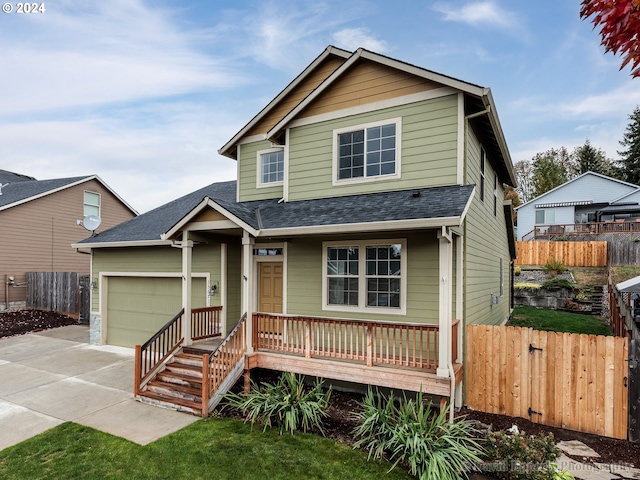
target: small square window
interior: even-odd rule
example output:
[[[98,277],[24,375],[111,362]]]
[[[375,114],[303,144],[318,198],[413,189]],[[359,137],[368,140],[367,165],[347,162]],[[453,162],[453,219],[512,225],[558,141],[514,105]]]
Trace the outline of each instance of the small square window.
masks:
[[[100,204],[101,198],[99,193],[85,191],[84,196],[83,215],[86,216],[92,215],[96,216],[100,216]]]
[[[274,149],[276,150],[258,151],[258,185],[270,185],[282,183],[284,179],[284,150],[280,149]]]

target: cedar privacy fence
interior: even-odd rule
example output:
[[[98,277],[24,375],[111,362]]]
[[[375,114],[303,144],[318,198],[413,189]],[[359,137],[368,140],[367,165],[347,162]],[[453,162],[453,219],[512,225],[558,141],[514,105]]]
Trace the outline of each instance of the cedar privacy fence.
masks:
[[[538,331],[528,328],[479,325],[467,325],[467,351],[465,367],[467,405],[472,409],[497,414],[525,418],[537,423],[621,439],[627,439],[627,432],[632,437],[638,434],[635,415],[632,421],[634,430],[630,429],[629,406],[629,375],[633,374],[633,385],[640,381],[639,372],[629,368],[629,340],[623,337],[603,336]]]
[[[517,265],[545,265],[548,261],[553,260],[561,261],[566,266],[589,267],[601,267],[607,265],[608,245],[606,241],[580,241],[576,242],[564,241],[517,241],[516,246],[517,258],[514,263]]]

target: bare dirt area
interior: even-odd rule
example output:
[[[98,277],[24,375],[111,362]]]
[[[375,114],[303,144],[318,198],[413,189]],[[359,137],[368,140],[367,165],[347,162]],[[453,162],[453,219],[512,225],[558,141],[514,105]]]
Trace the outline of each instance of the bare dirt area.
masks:
[[[69,325],[77,325],[78,321],[71,317],[55,312],[30,309],[25,309],[21,310],[0,312],[0,338],[17,335]]]

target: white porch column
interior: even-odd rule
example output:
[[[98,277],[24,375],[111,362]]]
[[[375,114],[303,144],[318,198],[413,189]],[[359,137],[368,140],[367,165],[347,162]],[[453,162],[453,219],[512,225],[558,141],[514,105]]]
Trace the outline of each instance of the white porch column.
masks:
[[[442,227],[442,231],[438,232],[439,246],[439,352],[438,365],[436,373],[441,377],[450,377],[448,365],[451,361],[451,340],[452,318],[452,283],[451,279],[452,275],[452,239],[450,231],[446,227]]]
[[[464,286],[463,282],[464,274],[464,237],[460,236],[455,236],[454,240],[456,249],[456,303],[455,318],[459,319],[458,330],[458,359],[453,358],[453,361],[459,360],[462,363],[464,358],[463,343],[463,336],[465,328],[464,315],[464,303],[463,299],[464,293]],[[455,391],[455,407],[462,407],[463,398],[462,391],[463,381],[457,387]]]
[[[243,248],[242,253],[242,311],[247,314],[246,327],[247,354],[253,353],[252,336],[252,323],[253,303],[254,293],[252,288],[253,282],[253,247],[256,240],[246,231],[244,231],[242,241]]]
[[[182,335],[184,339],[184,345],[192,345],[191,330],[191,317],[192,277],[192,259],[193,241],[188,239],[188,231],[183,231],[183,239],[181,243],[182,255],[182,306],[184,310],[184,314],[182,324]]]

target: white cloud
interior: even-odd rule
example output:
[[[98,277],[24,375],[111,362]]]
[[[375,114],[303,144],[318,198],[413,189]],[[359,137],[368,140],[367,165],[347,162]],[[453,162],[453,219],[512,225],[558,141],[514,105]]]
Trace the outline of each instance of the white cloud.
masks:
[[[455,8],[448,4],[439,4],[433,7],[435,10],[443,14],[446,21],[462,22],[475,26],[482,26],[489,25],[505,29],[513,29],[517,27],[518,23],[517,18],[513,13],[503,9],[493,1],[480,1],[466,4],[460,8]]]
[[[376,38],[365,28],[347,28],[334,33],[332,38],[336,41],[336,46],[342,48],[353,51],[360,47],[379,53],[384,53],[388,51],[387,42]]]

